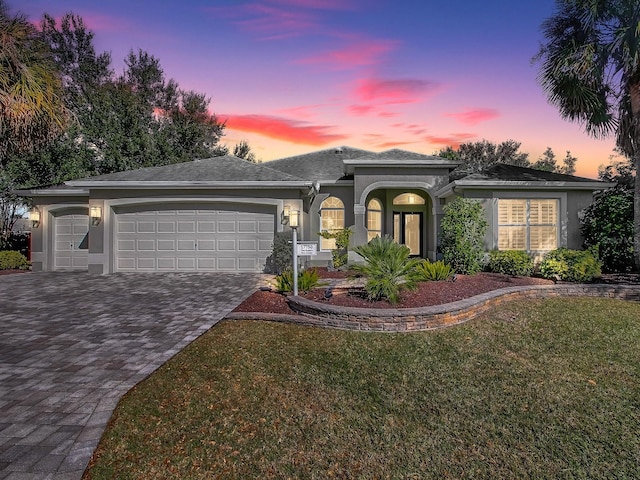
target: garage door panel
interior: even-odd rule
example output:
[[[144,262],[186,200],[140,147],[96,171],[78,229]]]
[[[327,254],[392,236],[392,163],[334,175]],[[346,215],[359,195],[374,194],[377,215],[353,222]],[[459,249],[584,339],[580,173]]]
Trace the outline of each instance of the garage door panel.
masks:
[[[176,226],[175,222],[171,222],[163,221],[159,220],[157,224],[157,232],[160,233],[175,233],[176,231]]]
[[[255,240],[242,240],[242,239],[238,241],[238,251],[256,251],[257,249],[257,241]]]
[[[215,240],[199,240],[197,245],[197,249],[200,251],[215,251],[216,249],[216,244]]]
[[[177,229],[178,233],[195,233],[196,231],[196,225],[195,221],[179,221],[177,226],[178,228]]]
[[[137,232],[140,233],[156,233],[156,222],[152,221],[144,220],[146,221],[141,221],[137,222]]]
[[[253,221],[238,221],[238,230],[237,228],[238,233],[256,233],[257,231],[257,222]]]
[[[207,209],[167,209],[136,212],[129,207],[121,213],[116,212],[115,267],[117,271],[219,271],[261,271],[272,248],[274,225],[274,214]]]
[[[157,242],[157,247],[158,251],[166,251],[175,252],[176,250],[176,241],[172,239],[158,239]]]
[[[197,224],[197,232],[200,233],[214,233],[216,230],[216,225],[215,221],[198,221]]]

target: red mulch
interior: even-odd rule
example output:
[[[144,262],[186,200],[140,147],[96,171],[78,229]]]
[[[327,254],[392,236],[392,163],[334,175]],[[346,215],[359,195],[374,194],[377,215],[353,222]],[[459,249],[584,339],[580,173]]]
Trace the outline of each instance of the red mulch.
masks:
[[[12,270],[0,270],[0,275],[5,275],[21,273],[25,273],[31,271],[29,270],[24,270],[14,269]]]
[[[553,284],[553,281],[534,277],[513,277],[505,275],[489,273],[480,273],[472,276],[462,275],[457,275],[456,281],[442,281],[420,282],[417,289],[413,291],[405,291],[401,296],[401,301],[394,306],[385,301],[370,302],[360,296],[335,291],[333,296],[328,300],[324,299],[324,288],[316,289],[302,296],[312,300],[333,305],[366,308],[409,308],[444,304],[467,298],[501,288],[512,286],[543,284]],[[287,304],[285,296],[274,292],[257,291],[235,309],[236,312],[266,312],[273,313],[294,314]]]

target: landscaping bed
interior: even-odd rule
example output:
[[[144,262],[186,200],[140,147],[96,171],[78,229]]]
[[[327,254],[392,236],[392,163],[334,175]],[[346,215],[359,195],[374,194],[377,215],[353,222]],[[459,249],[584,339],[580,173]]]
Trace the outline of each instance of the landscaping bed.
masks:
[[[400,302],[392,308],[408,308],[423,307],[444,304],[453,302],[505,287],[547,284],[553,284],[553,281],[534,277],[514,277],[506,275],[490,273],[480,273],[473,275],[457,275],[455,281],[441,281],[419,282],[417,290],[402,292]],[[372,309],[386,309],[393,307],[386,301],[370,302],[357,291],[352,292],[336,290],[329,299],[325,299],[325,288],[321,287],[300,295],[305,298],[330,305]],[[257,291],[237,307],[233,312],[257,312],[291,314],[296,314],[289,306],[284,295],[275,292]],[[335,272],[328,272],[324,269],[318,269],[321,278],[337,278],[327,276]]]

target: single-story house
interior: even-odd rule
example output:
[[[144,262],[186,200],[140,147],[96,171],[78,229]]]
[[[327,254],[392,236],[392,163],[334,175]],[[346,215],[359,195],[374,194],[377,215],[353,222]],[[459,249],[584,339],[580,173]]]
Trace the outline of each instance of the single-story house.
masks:
[[[414,256],[437,259],[440,227],[444,206],[458,196],[481,200],[489,226],[485,241],[487,249],[521,249],[537,255],[558,247],[580,248],[582,243],[579,227],[580,213],[592,203],[594,192],[613,186],[601,181],[498,164],[483,172],[454,179],[452,173],[458,164],[450,159],[395,149],[378,153],[347,147],[342,147],[256,164],[229,155],[183,163],[108,174],[66,182],[62,186],[20,191],[32,199],[38,220],[32,230],[32,262],[34,271],[83,270],[93,273],[175,271],[263,271],[276,232],[289,228],[280,221],[287,209],[300,211],[299,241],[317,242],[318,255],[305,259],[315,264],[328,265],[334,240],[321,238],[318,233],[352,227],[352,245],[363,244],[377,235],[389,234],[408,247]]]

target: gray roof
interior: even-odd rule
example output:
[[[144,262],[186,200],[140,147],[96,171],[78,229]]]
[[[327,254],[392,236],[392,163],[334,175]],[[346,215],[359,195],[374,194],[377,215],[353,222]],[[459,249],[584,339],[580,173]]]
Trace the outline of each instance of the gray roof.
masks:
[[[231,155],[155,167],[151,167],[113,173],[76,180],[68,182],[69,185],[99,184],[99,182],[132,182],[136,183],[143,182],[254,182],[258,181],[275,182],[302,182],[301,178],[282,171],[275,170],[262,164],[255,164]]]
[[[285,172],[293,172],[298,176],[310,181],[334,181],[344,177],[344,166],[343,161],[346,159],[354,159],[369,155],[375,155],[374,152],[343,146],[285,158],[267,162],[268,167]]]
[[[494,180],[527,182],[567,182],[590,183],[598,182],[597,180],[570,175],[544,171],[536,169],[505,164],[494,164],[481,172],[464,176],[459,180]]]
[[[427,162],[425,161],[440,162],[446,161],[449,163],[458,163],[445,158],[433,155],[428,155],[401,149],[392,149],[381,152],[368,156],[364,156],[362,160],[375,160],[396,161],[400,162],[405,161],[416,161]]]

